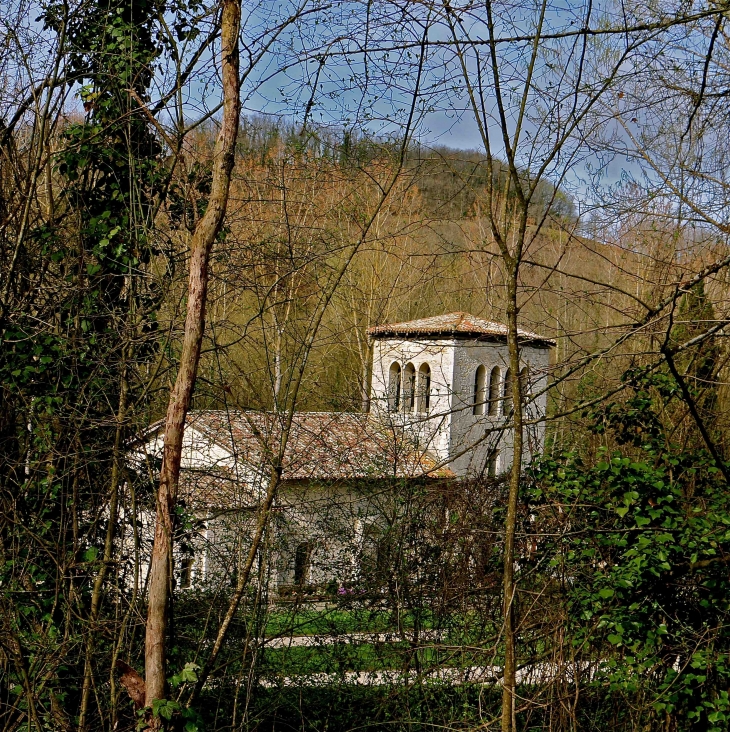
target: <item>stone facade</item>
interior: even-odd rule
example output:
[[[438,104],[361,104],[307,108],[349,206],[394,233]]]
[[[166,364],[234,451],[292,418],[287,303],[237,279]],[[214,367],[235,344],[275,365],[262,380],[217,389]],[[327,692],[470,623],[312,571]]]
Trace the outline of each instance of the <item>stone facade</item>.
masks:
[[[368,413],[295,413],[282,467],[282,477],[257,575],[279,597],[303,592],[303,587],[344,589],[357,582],[368,562],[377,562],[378,544],[404,486],[415,483],[433,486],[459,478],[498,475],[511,465],[512,439],[506,334],[504,326],[460,313],[370,329],[374,353]],[[209,411],[191,412],[186,423],[180,491],[180,529],[176,541],[176,580],[178,588],[233,585],[248,547],[256,513],[272,473],[267,459],[278,452],[283,416],[277,413]],[[526,460],[542,447],[550,341],[520,330],[522,379],[527,426]],[[153,424],[129,456],[138,475],[153,477],[163,450],[164,423]],[[146,575],[154,518],[153,506],[138,518],[142,576]]]

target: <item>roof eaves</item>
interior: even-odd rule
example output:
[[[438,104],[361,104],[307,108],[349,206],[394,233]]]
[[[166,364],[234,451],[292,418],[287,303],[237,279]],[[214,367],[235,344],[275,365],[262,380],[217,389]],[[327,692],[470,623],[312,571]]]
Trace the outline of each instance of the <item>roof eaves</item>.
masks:
[[[390,329],[385,326],[368,329],[368,335],[374,339],[382,339],[395,337],[406,338],[448,338],[458,340],[507,341],[507,334],[494,332],[490,333],[476,330],[472,331],[449,329],[438,330],[416,329]],[[556,340],[536,334],[521,332],[518,335],[520,342],[533,344],[537,346],[556,347]]]

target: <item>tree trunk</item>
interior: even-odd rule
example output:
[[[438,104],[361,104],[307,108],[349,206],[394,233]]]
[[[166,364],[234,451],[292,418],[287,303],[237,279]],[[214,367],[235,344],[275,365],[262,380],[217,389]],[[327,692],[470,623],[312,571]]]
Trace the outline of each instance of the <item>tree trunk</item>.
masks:
[[[164,699],[166,694],[166,635],[172,575],[172,539],[174,511],[177,497],[185,419],[189,409],[196,376],[204,330],[209,257],[212,246],[220,230],[227,206],[240,116],[239,81],[239,52],[238,39],[241,15],[240,0],[224,0],[221,19],[221,71],[224,99],[222,125],[215,144],[211,193],[205,214],[198,222],[192,238],[187,309],[182,352],[177,377],[169,400],[165,425],[164,448],[157,499],[157,513],[150,571],[148,612],[145,642],[145,663],[146,705],[150,706],[155,699]]]
[[[523,413],[519,374],[519,347],[517,331],[517,265],[516,261],[510,269],[507,286],[508,292],[507,316],[509,367],[512,382],[505,387],[511,389],[513,410],[512,419],[513,445],[513,457],[510,476],[509,491],[505,530],[503,585],[503,607],[505,650],[501,726],[502,732],[512,732],[516,730],[515,721],[515,711],[516,667],[514,601],[516,592],[516,584],[514,579],[515,539],[517,520],[517,511],[522,465],[523,441]]]

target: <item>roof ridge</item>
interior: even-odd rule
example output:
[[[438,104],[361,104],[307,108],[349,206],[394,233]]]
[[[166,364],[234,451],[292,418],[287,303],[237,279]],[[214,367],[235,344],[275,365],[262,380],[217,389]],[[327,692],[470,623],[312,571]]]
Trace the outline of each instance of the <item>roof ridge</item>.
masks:
[[[439,336],[482,337],[505,339],[508,334],[508,327],[503,323],[489,320],[461,311],[404,321],[373,326],[368,329],[368,335],[374,337],[400,336],[404,337],[421,335],[435,337]],[[553,340],[522,328],[518,328],[518,337],[523,340],[548,346],[556,345]]]

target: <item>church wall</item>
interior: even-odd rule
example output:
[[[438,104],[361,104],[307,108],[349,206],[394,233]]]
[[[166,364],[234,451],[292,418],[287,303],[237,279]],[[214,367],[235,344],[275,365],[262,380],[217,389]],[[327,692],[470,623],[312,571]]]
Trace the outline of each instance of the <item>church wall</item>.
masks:
[[[236,463],[229,451],[218,445],[193,427],[186,426],[183,436],[181,463],[181,469],[208,469],[220,467],[231,468]],[[140,464],[148,457],[162,458],[164,443],[164,428],[160,427],[150,438],[141,449],[130,454],[130,462]]]
[[[423,341],[396,339],[379,339],[374,342],[373,355],[373,369],[370,404],[372,412],[382,421],[409,426],[419,437],[419,446],[444,460],[448,459],[451,418],[451,396],[454,368],[454,339],[443,339]],[[394,361],[400,364],[402,377],[409,362],[413,364],[417,377],[423,364],[427,363],[431,370],[430,402],[428,412],[428,420],[424,420],[424,414],[419,414],[417,405],[412,413],[404,413],[402,405],[397,413],[389,409],[388,396],[389,370]]]
[[[357,568],[357,523],[368,516],[368,511],[361,497],[346,484],[331,485],[305,481],[282,486],[281,505],[275,518],[272,538],[274,549],[272,578],[279,593],[296,592],[305,587],[324,587],[334,582],[338,588],[351,583]]]
[[[477,368],[484,365],[487,382],[485,391],[489,392],[489,380],[495,368],[499,369],[499,396],[504,395],[504,381],[509,362],[508,348],[506,343],[464,340],[458,343],[455,352],[455,369],[453,403],[453,416],[451,422],[451,450],[454,458],[450,466],[457,474],[487,475],[489,471],[488,458],[493,449],[497,451],[497,472],[503,472],[511,466],[513,443],[511,430],[488,432],[506,424],[502,402],[496,405],[496,414],[490,416],[488,403],[483,410],[484,414],[474,414],[475,379]],[[549,349],[524,346],[521,350],[522,365],[529,367],[529,394],[543,390],[547,383],[547,368],[549,364]],[[537,425],[526,430],[526,459],[542,445],[544,425]],[[526,419],[530,420],[545,413],[547,395],[543,394],[533,402],[526,404]]]

